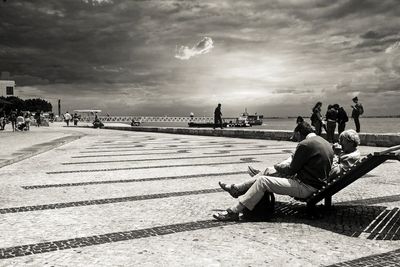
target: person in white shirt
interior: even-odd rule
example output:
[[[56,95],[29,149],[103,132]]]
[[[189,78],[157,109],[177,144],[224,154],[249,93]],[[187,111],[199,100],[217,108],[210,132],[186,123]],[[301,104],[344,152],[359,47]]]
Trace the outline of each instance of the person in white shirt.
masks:
[[[69,125],[70,120],[71,122],[72,117],[68,112],[68,110],[64,115],[64,120],[66,123],[68,127]]]

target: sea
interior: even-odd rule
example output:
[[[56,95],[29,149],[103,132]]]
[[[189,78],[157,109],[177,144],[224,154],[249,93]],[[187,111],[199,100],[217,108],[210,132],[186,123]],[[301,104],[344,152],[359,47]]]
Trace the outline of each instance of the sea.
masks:
[[[360,118],[361,132],[368,133],[393,133],[400,134],[400,118]],[[270,119],[265,117],[262,125],[258,126],[252,126],[253,129],[283,130],[293,130],[296,125],[296,118],[276,118]],[[188,127],[188,124],[183,122],[150,122],[146,123],[142,123],[141,126],[148,126],[171,127]],[[346,125],[346,129],[355,129],[354,121],[351,118]],[[310,119],[306,119],[307,122]]]

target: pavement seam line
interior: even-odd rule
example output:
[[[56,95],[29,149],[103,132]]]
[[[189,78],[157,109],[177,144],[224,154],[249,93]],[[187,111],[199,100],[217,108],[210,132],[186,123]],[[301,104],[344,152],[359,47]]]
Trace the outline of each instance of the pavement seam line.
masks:
[[[53,184],[37,185],[25,186],[21,186],[24,190],[36,189],[56,187],[64,187],[81,186],[90,185],[105,184],[120,183],[143,182],[151,181],[168,180],[181,179],[200,178],[205,177],[233,175],[246,174],[248,171],[237,171],[239,172],[216,173],[201,174],[187,175],[176,176],[158,177],[145,178],[131,179],[112,180],[106,181],[99,181],[85,182],[75,183]]]
[[[46,174],[54,174],[75,173],[93,172],[114,171],[128,170],[149,169],[167,168],[176,167],[184,167],[205,166],[214,166],[218,165],[235,164],[256,163],[261,161],[254,160],[254,158],[244,158],[246,159],[241,159],[241,161],[235,162],[231,162],[209,163],[190,164],[168,165],[147,166],[139,167],[131,167],[117,168],[95,169],[73,170],[58,171],[54,171],[46,172]]]
[[[167,193],[162,193],[145,195],[141,195],[125,197],[114,198],[100,199],[71,202],[57,203],[40,205],[28,206],[15,207],[5,208],[0,209],[0,214],[16,213],[25,212],[45,210],[66,208],[84,206],[97,205],[126,202],[146,200],[155,199],[195,195],[214,193],[219,193],[224,191],[218,187],[213,189],[204,189],[200,190],[186,191]]]

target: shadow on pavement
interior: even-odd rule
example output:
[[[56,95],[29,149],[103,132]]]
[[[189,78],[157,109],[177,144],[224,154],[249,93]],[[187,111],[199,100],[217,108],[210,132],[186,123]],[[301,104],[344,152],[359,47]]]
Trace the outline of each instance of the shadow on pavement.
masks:
[[[276,202],[274,214],[268,218],[263,220],[259,220],[252,218],[253,221],[263,221],[279,223],[305,224],[310,226],[319,228],[336,233],[352,237],[358,237],[362,236],[368,239],[381,240],[400,240],[400,210],[397,208],[389,209],[384,206],[375,206],[347,204],[338,204],[327,210],[322,206],[317,206],[317,216],[311,216],[307,211],[306,205],[301,203]],[[400,195],[392,196],[400,199]]]

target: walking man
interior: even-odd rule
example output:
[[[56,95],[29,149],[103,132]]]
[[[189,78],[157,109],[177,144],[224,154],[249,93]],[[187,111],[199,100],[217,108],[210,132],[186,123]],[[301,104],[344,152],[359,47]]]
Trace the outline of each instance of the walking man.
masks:
[[[72,117],[69,113],[68,110],[64,115],[64,120],[66,123],[68,128],[69,125],[70,120],[71,122]]]
[[[354,121],[356,128],[356,132],[359,133],[360,131],[360,123],[359,118],[364,112],[364,111],[363,107],[361,103],[358,103],[358,98],[357,96],[352,99],[352,100],[355,104],[353,107],[353,105],[351,106],[353,110],[352,111],[352,117],[354,120]]]
[[[221,104],[219,103],[214,112],[214,128],[213,126],[214,130],[216,127],[221,127],[219,128],[223,129],[222,120]]]

